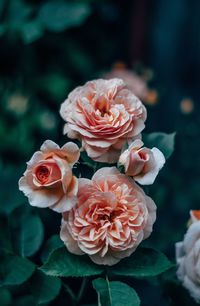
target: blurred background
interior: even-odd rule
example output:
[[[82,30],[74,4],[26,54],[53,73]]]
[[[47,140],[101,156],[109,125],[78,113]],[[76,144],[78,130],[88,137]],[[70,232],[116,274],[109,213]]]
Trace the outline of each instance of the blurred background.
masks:
[[[158,217],[153,235],[146,243],[165,252],[173,261],[174,257],[174,243],[182,239],[189,216],[189,209],[200,209],[200,186],[199,182],[200,164],[200,118],[199,113],[200,89],[200,1],[178,0],[81,0],[68,1],[64,0],[0,0],[0,173],[0,200],[1,209],[9,214],[27,200],[18,192],[17,181],[25,169],[25,163],[40,146],[45,139],[52,139],[61,145],[67,140],[62,134],[63,122],[59,115],[60,105],[73,88],[95,78],[121,77],[146,105],[148,112],[148,119],[146,125],[146,132],[160,131],[169,133],[177,131],[175,152],[159,175],[156,182],[149,190],[158,207]],[[150,287],[152,302],[160,302],[159,290],[153,291]],[[58,227],[60,221],[59,216],[51,213],[47,218],[55,218]],[[48,223],[42,212],[40,212],[48,232]],[[149,305],[148,300],[144,295],[144,305]],[[163,301],[158,305],[170,305]]]

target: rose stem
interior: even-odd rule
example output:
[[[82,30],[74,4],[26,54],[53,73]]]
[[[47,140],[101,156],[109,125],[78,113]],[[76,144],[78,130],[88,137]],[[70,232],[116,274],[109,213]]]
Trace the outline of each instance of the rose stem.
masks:
[[[80,302],[86,289],[87,283],[88,283],[88,279],[85,277],[84,277],[79,291],[78,295],[76,299],[77,304]]]

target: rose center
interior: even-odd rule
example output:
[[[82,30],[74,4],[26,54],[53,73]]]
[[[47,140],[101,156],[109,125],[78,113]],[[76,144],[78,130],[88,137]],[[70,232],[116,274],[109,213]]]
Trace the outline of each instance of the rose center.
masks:
[[[146,159],[147,161],[147,154],[145,152],[141,151],[138,152],[140,153],[138,153],[141,159],[145,161]]]
[[[118,213],[114,211],[112,212],[108,215],[102,215],[100,219],[104,221],[106,221],[113,222],[118,215],[119,217],[119,213]]]
[[[46,166],[43,165],[39,166],[36,170],[36,176],[38,180],[40,183],[44,183],[48,180],[50,173],[49,169]]]
[[[100,112],[102,117],[106,114],[109,114],[110,104],[107,98],[103,96],[100,96],[96,102],[95,105],[96,110],[100,110],[98,111]]]

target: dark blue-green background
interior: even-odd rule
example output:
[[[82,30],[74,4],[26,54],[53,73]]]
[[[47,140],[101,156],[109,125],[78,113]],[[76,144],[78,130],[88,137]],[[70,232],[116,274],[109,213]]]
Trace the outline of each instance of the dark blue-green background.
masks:
[[[73,88],[91,79],[101,77],[103,73],[111,69],[114,63],[121,61],[130,69],[138,65],[152,69],[154,77],[151,86],[157,89],[160,101],[154,106],[147,106],[148,112],[146,131],[177,132],[175,152],[149,191],[158,206],[158,217],[153,235],[147,243],[167,253],[170,258],[174,261],[174,243],[182,238],[185,231],[190,209],[200,209],[200,141],[200,118],[199,114],[200,88],[200,2],[196,0],[140,0],[134,1],[128,0],[103,1],[93,0],[83,1],[0,0],[0,174],[0,206],[6,208],[6,212],[12,211],[19,205],[27,202],[17,190],[17,182],[25,167],[25,163],[39,147],[45,139],[51,139],[62,145],[66,139],[62,134],[63,123],[58,113],[61,103]],[[179,305],[174,293],[172,289],[164,298],[162,289],[152,289],[153,280],[151,285],[137,284],[139,292],[143,297],[143,306],[158,303],[162,305]],[[47,236],[59,230],[59,215],[40,213],[45,224]],[[187,98],[193,101],[193,112],[186,114],[181,111],[181,101]],[[191,301],[183,302],[180,305],[192,305]],[[52,230],[52,219],[55,225]]]

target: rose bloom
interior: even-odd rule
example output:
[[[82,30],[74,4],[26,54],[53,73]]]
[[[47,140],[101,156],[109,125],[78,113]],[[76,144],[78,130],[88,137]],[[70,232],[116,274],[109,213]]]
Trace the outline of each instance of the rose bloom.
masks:
[[[61,107],[60,113],[63,119],[67,122],[64,128],[64,132],[70,138],[78,139],[82,141],[82,147],[86,150],[89,157],[96,161],[103,162],[113,163],[117,162],[122,146],[128,141],[139,135],[144,128],[145,127],[144,122],[146,119],[146,109],[140,100],[129,90],[121,79],[114,79],[106,80],[101,79],[97,80],[91,81],[82,86],[78,87],[70,93],[67,100],[65,100]]]
[[[119,164],[124,166],[125,171],[126,175],[131,176],[139,183],[143,185],[148,185],[153,184],[157,175],[159,171],[163,166],[165,162],[165,158],[163,154],[160,150],[155,147],[151,149],[145,147],[141,147],[145,144],[139,139],[136,139],[129,147],[129,148],[122,153],[119,159]]]
[[[77,145],[71,142],[66,143],[61,149],[55,142],[48,140],[43,143],[39,152],[35,152],[31,159],[27,164],[27,169],[24,174],[24,175],[19,181],[19,189],[28,197],[30,205],[43,208],[48,207],[58,212],[63,212],[69,210],[75,205],[78,188],[78,180],[72,173],[72,166],[78,161],[80,153]]]
[[[123,258],[131,255],[135,250],[142,240],[147,238],[151,234],[153,224],[156,218],[156,207],[152,199],[145,195],[143,191],[132,179],[121,173],[114,167],[109,168],[105,167],[97,171],[92,178],[92,180],[80,178],[77,202],[76,206],[70,211],[63,214],[61,229],[61,238],[70,252],[75,254],[80,255],[85,253],[89,255],[93,262],[98,264],[111,265],[115,264]]]
[[[191,296],[197,301],[195,302],[200,302],[200,211],[190,211],[191,216],[190,225],[188,229],[182,242],[176,243],[176,259],[178,266],[177,275],[179,279],[182,283],[185,288],[189,291]]]
[[[139,75],[135,72],[127,69],[123,64],[118,66],[118,64],[114,66],[114,68],[109,72],[104,75],[105,79],[115,78],[119,78],[123,80],[126,84],[129,89],[143,102],[148,105],[153,105],[157,103],[158,97],[156,90],[148,88],[147,78],[143,75],[144,76]]]

